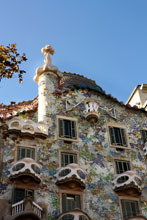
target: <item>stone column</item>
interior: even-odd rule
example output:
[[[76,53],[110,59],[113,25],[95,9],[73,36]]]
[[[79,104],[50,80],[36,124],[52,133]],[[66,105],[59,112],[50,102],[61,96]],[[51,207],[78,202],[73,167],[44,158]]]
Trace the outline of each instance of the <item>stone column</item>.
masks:
[[[57,78],[55,74],[51,72],[47,72],[49,73],[44,73],[41,75],[40,76],[38,82],[38,122],[46,122],[46,123],[50,120],[49,117],[49,113],[53,113],[53,108],[55,104],[55,96],[54,98],[53,93],[57,88]]]
[[[54,50],[53,49],[50,45],[46,45],[44,49],[43,47],[42,50],[41,50],[45,57],[44,61],[44,65],[41,66],[36,69],[36,74],[34,78],[35,81],[38,82],[38,122],[42,122],[47,123],[51,120],[51,114],[54,113],[55,101],[55,97],[53,94],[53,93],[57,88],[58,82],[60,78],[61,80],[62,75],[56,66],[52,65],[52,61],[50,55],[50,54],[53,55],[54,54]]]

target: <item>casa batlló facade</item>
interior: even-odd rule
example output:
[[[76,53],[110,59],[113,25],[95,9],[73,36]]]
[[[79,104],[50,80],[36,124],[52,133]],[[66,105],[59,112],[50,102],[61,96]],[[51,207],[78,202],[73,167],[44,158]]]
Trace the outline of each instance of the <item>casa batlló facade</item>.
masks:
[[[51,46],[47,45],[42,51],[45,56],[45,63],[36,69],[36,75],[34,79],[38,84],[38,97],[31,101],[16,104],[12,103],[8,106],[0,105],[0,112],[0,220],[7,220],[109,220],[144,220],[147,216],[147,113],[144,109],[140,109],[135,106],[125,105],[106,93],[93,81],[82,76],[75,74],[60,72],[57,67],[52,65],[51,56],[55,53]]]

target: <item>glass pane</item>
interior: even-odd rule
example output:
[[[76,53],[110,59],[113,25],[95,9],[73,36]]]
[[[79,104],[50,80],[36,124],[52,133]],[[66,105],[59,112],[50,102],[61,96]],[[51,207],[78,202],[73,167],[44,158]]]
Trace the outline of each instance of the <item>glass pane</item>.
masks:
[[[25,197],[25,189],[14,189],[14,203],[16,203],[23,200]]]
[[[64,137],[71,138],[71,121],[68,120],[64,120]]]
[[[31,150],[32,149],[26,149],[26,157],[30,158],[31,156],[31,152],[30,154]]]
[[[25,149],[23,148],[21,148],[21,158],[20,159],[26,158],[25,157]]]

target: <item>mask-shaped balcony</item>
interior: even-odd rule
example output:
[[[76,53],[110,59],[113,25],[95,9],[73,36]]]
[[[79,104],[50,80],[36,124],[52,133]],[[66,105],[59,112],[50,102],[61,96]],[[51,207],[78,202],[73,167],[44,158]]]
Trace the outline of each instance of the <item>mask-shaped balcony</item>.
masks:
[[[17,178],[21,178],[21,180],[22,180],[29,177],[30,178],[32,178],[35,182],[40,183],[41,181],[40,175],[42,166],[36,162],[36,161],[31,158],[25,158],[21,160],[20,160],[13,164],[11,168],[9,170],[10,173],[8,177],[9,177],[10,180],[13,180]]]
[[[34,136],[34,135],[42,137],[47,137],[48,133],[48,126],[46,124],[40,123],[35,123],[34,121],[30,120],[23,120],[18,117],[16,117],[7,122],[8,126],[8,131],[13,132],[18,132],[22,134],[23,135],[27,135],[35,137]]]
[[[99,117],[98,110],[98,104],[96,102],[90,101],[86,103],[85,118],[89,121],[93,123],[97,122]]]
[[[91,220],[91,218],[84,212],[80,210],[73,210],[71,211],[65,212],[59,215],[57,219],[58,220]]]
[[[84,189],[85,188],[85,184],[86,174],[80,167],[78,164],[73,163],[71,164],[70,164],[64,167],[60,168],[55,176],[56,180],[56,184],[58,185],[62,185],[68,183],[66,184],[70,184],[72,185],[74,183],[78,184],[80,187]]]
[[[36,220],[40,220],[45,219],[45,210],[36,203],[33,201],[31,197],[28,197],[23,200],[16,203],[12,204],[10,210],[12,211],[6,216],[5,220]]]
[[[146,142],[143,149],[144,151],[144,155],[147,156],[147,142]]]
[[[142,181],[141,177],[136,174],[136,172],[132,171],[126,171],[126,172],[119,174],[116,176],[115,177],[115,178],[112,183],[113,183],[113,190],[116,192],[122,191],[128,189],[133,189],[137,190],[137,191],[140,195],[141,191],[141,187]]]
[[[129,220],[146,220],[146,218],[140,215],[138,216],[133,217],[126,219]]]

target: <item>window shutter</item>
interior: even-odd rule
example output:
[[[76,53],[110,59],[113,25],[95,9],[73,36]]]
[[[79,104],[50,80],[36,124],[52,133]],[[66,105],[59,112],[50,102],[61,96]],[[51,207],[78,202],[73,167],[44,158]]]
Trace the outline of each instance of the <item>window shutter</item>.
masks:
[[[76,121],[71,121],[71,134],[72,138],[76,138]]]
[[[125,129],[122,129],[121,127],[120,131],[121,135],[122,143],[123,146],[127,146],[125,133]]]
[[[141,130],[142,139],[143,141],[143,143],[144,145],[147,140],[147,131],[145,130]]]
[[[110,136],[111,144],[115,144],[115,137],[113,127],[109,127]]]
[[[67,203],[66,198],[67,194],[63,193],[62,196],[62,212],[68,211],[67,210]]]
[[[35,160],[35,149],[32,149],[31,156],[31,158]]]
[[[134,217],[138,215],[139,214],[139,210],[138,201],[126,200],[122,200],[121,202],[123,217],[125,219],[132,217]]]
[[[64,137],[64,121],[61,119],[59,119],[59,135],[60,137]]]
[[[21,156],[21,148],[19,146],[18,149],[17,160],[20,160]]]
[[[75,207],[73,208],[77,209],[81,209],[80,199],[80,195],[75,195]]]
[[[77,155],[75,154],[73,154],[73,163],[77,163]]]

